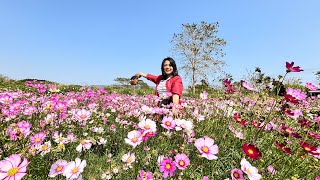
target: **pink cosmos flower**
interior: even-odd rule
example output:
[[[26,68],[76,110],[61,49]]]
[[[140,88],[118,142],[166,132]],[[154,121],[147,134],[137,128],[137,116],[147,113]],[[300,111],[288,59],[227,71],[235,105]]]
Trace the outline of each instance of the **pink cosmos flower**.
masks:
[[[204,99],[202,100],[208,99],[208,93],[206,91],[202,91],[204,92],[200,93],[200,99]]]
[[[175,163],[177,168],[181,170],[184,170],[190,163],[190,161],[186,154],[177,154],[175,157]]]
[[[146,114],[151,114],[153,112],[153,108],[151,107],[149,107],[145,105],[144,104],[141,108],[142,112],[144,112]]]
[[[318,89],[315,85],[310,82],[306,82],[305,87],[312,91],[313,91]]]
[[[193,113],[193,114],[199,122],[200,121],[201,121],[205,119],[205,116],[201,114],[200,114],[198,109],[195,109]]]
[[[164,158],[161,163],[160,166],[159,170],[161,171],[159,172],[164,172],[163,177],[163,178],[167,178],[169,174],[171,178],[176,170],[176,167],[174,161],[173,163],[172,158]]]
[[[58,102],[54,105],[54,109],[58,111],[66,111],[67,110],[67,106],[65,102]]]
[[[10,95],[6,94],[1,94],[0,97],[0,103],[7,104],[11,104],[13,100],[13,99]]]
[[[75,119],[79,121],[84,121],[89,119],[91,115],[91,112],[85,109],[77,109],[75,112]]]
[[[165,155],[159,155],[157,159],[157,164],[160,166],[161,163],[165,157],[163,156]]]
[[[19,180],[23,178],[26,174],[27,166],[29,163],[27,159],[25,157],[21,164],[21,158],[20,154],[13,154],[1,161],[0,162],[0,179],[11,180]]]
[[[195,144],[194,144],[202,155],[200,156],[207,158],[209,160],[218,159],[218,157],[214,155],[218,153],[218,146],[214,144],[214,140],[206,136],[205,136],[202,138],[196,139]]]
[[[46,134],[42,132],[36,134],[35,135],[30,137],[31,143],[31,144],[35,145],[39,145],[43,142],[46,137]]]
[[[77,105],[78,103],[77,99],[73,98],[72,98],[68,100],[67,103],[68,106],[72,106],[72,107]]]
[[[150,130],[154,132],[156,131],[156,123],[153,121],[149,119],[145,119],[145,120],[140,121],[138,125],[139,127],[140,128],[144,130],[148,130],[146,131]]]
[[[209,180],[208,176],[204,176],[203,179],[204,180]]]
[[[135,153],[129,153],[131,152],[128,153],[123,155],[122,157],[122,161],[126,163],[127,166],[130,166],[135,160]]]
[[[67,135],[67,139],[69,143],[70,143],[74,142],[77,138],[76,137],[72,132],[68,132]]]
[[[21,110],[22,103],[18,102],[16,102],[14,103],[9,105],[10,107],[9,108],[10,112],[12,112],[16,114],[17,113]]]
[[[259,175],[258,170],[257,168],[252,166],[244,157],[241,161],[241,170],[247,174],[249,179],[252,180],[260,180],[262,178],[260,174]]]
[[[20,131],[24,136],[25,137],[29,135],[31,131],[30,128],[31,130],[32,125],[26,121],[21,121],[17,123],[17,127],[21,130]]]
[[[286,91],[286,95],[289,95],[298,100],[303,100],[307,97],[306,93],[300,91],[302,90],[299,89],[287,88]]]
[[[49,91],[52,92],[60,92],[60,90],[56,88],[56,85],[52,84],[50,84],[49,87]]]
[[[137,175],[137,180],[153,180],[152,172],[145,172],[144,170],[140,170],[139,173],[138,177]]]
[[[258,91],[256,87],[255,89],[252,85],[245,81],[242,81],[242,86],[249,90],[257,92]]]
[[[267,168],[268,172],[269,172],[273,175],[276,174],[276,171],[272,165],[269,165]]]
[[[23,112],[24,115],[30,115],[36,112],[37,108],[36,110],[36,107],[32,106],[29,106],[25,108]]]
[[[136,130],[132,130],[134,131],[130,131],[127,136],[129,138],[125,138],[125,142],[130,145],[134,147],[134,148],[142,142],[141,132],[140,132]]]
[[[240,139],[244,139],[244,134],[242,132],[235,130],[231,124],[229,124],[229,129],[234,133],[235,137],[236,137]]]
[[[51,148],[51,142],[49,141],[47,142],[46,142],[42,145],[39,147],[38,152],[39,153],[43,156],[44,155],[50,152]]]
[[[50,169],[49,175],[47,176],[51,177],[54,177],[58,175],[63,173],[65,168],[65,166],[69,163],[65,160],[60,159],[58,160],[53,164],[52,165]]]
[[[232,180],[244,180],[243,173],[240,169],[235,168],[235,169],[232,170],[231,173]]]
[[[76,157],[75,161],[69,162],[65,167],[65,171],[64,169],[63,175],[66,176],[67,179],[77,179],[83,171],[86,166],[86,160],[81,161],[81,159],[77,158]]]
[[[294,68],[293,64],[294,66],[294,62],[288,63],[290,62],[286,62],[286,66],[287,72],[297,72],[304,71],[300,69],[300,66],[295,66]]]
[[[59,144],[67,144],[68,141],[67,138],[63,137],[63,134],[56,131],[56,132],[53,133],[52,137],[53,141]]]
[[[168,130],[169,130],[173,129],[176,125],[175,120],[172,120],[174,119],[170,116],[165,116],[162,121],[162,122],[161,126]]]
[[[82,152],[82,150],[86,150],[90,149],[92,145],[91,140],[81,140],[80,143],[76,148],[76,149],[78,152]]]

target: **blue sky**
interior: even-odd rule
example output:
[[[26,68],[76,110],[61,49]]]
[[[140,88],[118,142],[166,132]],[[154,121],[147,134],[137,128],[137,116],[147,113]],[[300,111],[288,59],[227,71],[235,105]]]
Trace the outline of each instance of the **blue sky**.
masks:
[[[302,78],[304,82],[316,82],[314,71],[320,71],[320,1],[316,0],[303,1],[293,0],[282,0],[256,1],[252,0],[230,1],[199,0],[195,1],[170,0],[152,1],[143,0],[137,1],[121,0],[113,1],[95,0],[91,1],[77,0],[55,0],[37,1],[33,0],[23,1],[1,0],[0,5],[0,74],[16,79],[32,78],[48,80],[66,84],[97,85],[113,84],[116,77],[129,77],[138,72],[160,74],[160,66],[162,59],[168,56],[175,57],[171,50],[173,46],[171,42],[174,33],[181,33],[183,23],[219,22],[220,26],[218,36],[225,39],[228,44],[224,49],[225,55],[224,59],[228,65],[223,70],[233,75],[235,80],[239,80],[249,71],[253,71],[255,67],[260,67],[267,75],[276,76],[285,72],[285,61],[293,61],[306,71],[290,75]],[[189,80],[185,79],[183,83],[187,84]]]

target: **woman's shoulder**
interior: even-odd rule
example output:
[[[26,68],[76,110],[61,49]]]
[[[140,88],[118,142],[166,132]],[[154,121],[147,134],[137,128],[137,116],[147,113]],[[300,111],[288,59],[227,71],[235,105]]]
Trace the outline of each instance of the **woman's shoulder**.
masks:
[[[171,78],[174,80],[182,80],[182,79],[179,75],[177,75]]]

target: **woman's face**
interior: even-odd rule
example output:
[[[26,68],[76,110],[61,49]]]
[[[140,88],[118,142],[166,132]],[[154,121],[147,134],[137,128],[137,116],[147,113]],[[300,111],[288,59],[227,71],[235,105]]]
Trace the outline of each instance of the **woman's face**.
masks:
[[[166,60],[163,65],[163,69],[164,71],[167,75],[171,75],[173,72],[173,68],[171,64],[170,65],[170,61]]]

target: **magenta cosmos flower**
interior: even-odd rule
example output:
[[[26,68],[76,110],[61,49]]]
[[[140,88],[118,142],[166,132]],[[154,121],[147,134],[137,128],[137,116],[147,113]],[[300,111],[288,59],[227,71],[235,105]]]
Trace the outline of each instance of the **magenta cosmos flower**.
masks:
[[[196,140],[194,145],[195,145],[202,155],[200,156],[207,158],[209,160],[218,159],[218,157],[214,155],[218,153],[218,146],[214,144],[214,140],[206,136],[205,137],[197,139]]]
[[[243,173],[240,169],[235,168],[235,169],[232,170],[231,173],[232,180],[244,180]]]
[[[23,178],[26,174],[27,166],[29,163],[27,159],[25,157],[22,163],[21,162],[21,156],[18,154],[13,154],[1,161],[0,162],[0,179],[13,180],[19,180]]]
[[[177,154],[175,157],[175,163],[177,168],[181,170],[184,170],[190,163],[190,161],[186,154]]]
[[[176,170],[176,167],[174,161],[173,163],[172,158],[164,158],[161,162],[159,170],[161,171],[159,172],[164,172],[163,177],[163,178],[167,178],[170,173],[170,176],[171,178]]]
[[[299,72],[304,70],[300,69],[300,66],[295,66],[294,68],[293,64],[294,66],[294,62],[288,63],[290,62],[286,62],[286,66],[287,72]]]
[[[31,144],[35,145],[39,145],[42,144],[42,143],[46,137],[46,134],[42,132],[36,134],[35,135],[30,137]]]

